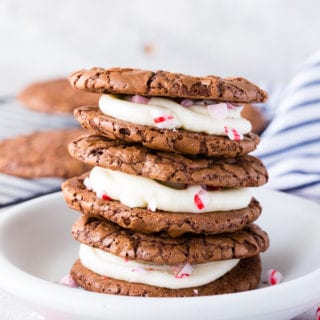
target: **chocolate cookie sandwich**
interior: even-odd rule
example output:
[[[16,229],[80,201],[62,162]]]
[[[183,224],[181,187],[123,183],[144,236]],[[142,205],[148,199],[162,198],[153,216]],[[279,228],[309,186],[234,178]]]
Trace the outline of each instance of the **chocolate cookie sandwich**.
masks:
[[[63,184],[65,198],[70,207],[79,211],[86,215],[99,215],[123,227],[144,233],[157,232],[165,232],[176,238],[186,232],[212,234],[236,231],[259,217],[261,210],[259,203],[252,197],[248,188],[259,186],[267,182],[267,173],[261,162],[257,159],[248,155],[237,159],[190,158],[178,154],[151,150],[139,144],[129,145],[117,140],[111,140],[105,137],[95,136],[83,136],[76,139],[69,145],[69,151],[73,157],[95,167],[88,174],[70,179]]]
[[[71,86],[79,89],[103,94],[99,101],[99,107],[80,107],[75,110],[75,115],[83,127],[113,139],[118,139],[130,142],[141,143],[149,148],[192,155],[203,155],[213,157],[234,157],[246,154],[254,150],[259,142],[258,136],[251,132],[251,125],[249,121],[241,117],[243,103],[262,102],[266,100],[268,94],[244,78],[222,78],[213,76],[197,77],[161,71],[156,72],[134,69],[115,68],[111,69],[94,68],[75,72],[70,77]]]
[[[51,80],[34,83],[26,87],[18,94],[17,99],[21,101],[23,106],[39,112],[52,113],[72,113],[75,108],[80,106],[87,105],[97,106],[100,96],[99,94],[90,93],[73,89],[67,78],[60,78]]]
[[[113,68],[108,70],[95,68],[73,73],[69,79],[74,87],[102,94],[98,107],[83,106],[75,109],[75,115],[83,127],[89,129],[92,134],[78,137],[69,146],[70,155],[93,167],[92,171],[65,181],[62,186],[63,194],[68,205],[81,213],[82,217],[74,224],[72,232],[75,239],[81,243],[79,258],[72,267],[71,276],[80,286],[93,291],[114,294],[141,296],[165,296],[172,297],[219,294],[252,289],[258,287],[261,270],[259,254],[267,249],[269,242],[267,234],[252,223],[260,216],[261,208],[257,200],[252,197],[250,189],[267,183],[268,175],[262,163],[248,154],[259,142],[259,137],[251,132],[251,123],[241,117],[242,104],[263,101],[268,97],[264,91],[243,78],[196,77],[160,71],[156,72],[142,70]]]
[[[140,296],[159,296],[166,297],[199,296],[234,292],[252,289],[256,287],[260,278],[261,269],[259,253],[265,251],[269,244],[267,234],[258,227],[252,223],[240,231],[230,234],[224,234],[212,236],[198,235],[188,235],[177,238],[171,238],[166,235],[148,235],[123,229],[117,225],[97,217],[82,217],[73,225],[72,232],[75,239],[81,242],[80,249],[80,258],[74,264],[71,270],[71,275],[75,281],[87,290],[105,293]]]

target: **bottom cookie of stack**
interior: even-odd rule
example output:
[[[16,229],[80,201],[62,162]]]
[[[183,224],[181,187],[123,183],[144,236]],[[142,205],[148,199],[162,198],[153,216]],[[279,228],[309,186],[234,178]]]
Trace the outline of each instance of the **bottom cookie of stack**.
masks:
[[[230,271],[216,280],[204,285],[186,288],[176,289],[148,285],[141,283],[136,283],[119,280],[98,274],[83,266],[79,259],[75,262],[71,270],[71,275],[78,285],[87,290],[102,293],[133,296],[156,297],[176,297],[199,296],[223,294],[244,291],[254,289],[259,285],[261,269],[260,256],[255,257],[243,259]]]
[[[265,251],[269,245],[268,235],[256,225],[250,224],[242,230],[230,234],[210,235],[186,235],[176,238],[163,234],[144,234],[125,229],[100,217],[93,217],[83,216],[74,225],[72,229],[73,236],[77,241],[81,242],[78,260],[72,266],[71,275],[76,283],[87,290],[103,293],[135,296],[168,297],[201,296],[238,292],[256,288],[260,282],[261,266],[259,253]]]

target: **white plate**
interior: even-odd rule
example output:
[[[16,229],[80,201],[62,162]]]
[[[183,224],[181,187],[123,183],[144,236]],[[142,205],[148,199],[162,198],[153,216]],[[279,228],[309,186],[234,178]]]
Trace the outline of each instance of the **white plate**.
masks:
[[[289,195],[261,188],[253,192],[265,209],[258,222],[269,234],[271,241],[271,248],[262,256],[264,272],[272,267],[278,269],[285,277],[281,284],[240,293],[216,296],[185,298],[142,298],[104,295],[66,287],[53,283],[69,272],[71,265],[77,257],[78,245],[70,236],[71,225],[79,214],[68,209],[60,193],[45,196],[25,203],[1,213],[0,218],[0,287],[31,304],[35,310],[49,319],[137,319],[141,320],[148,319],[205,319],[290,319],[320,302],[320,256],[318,247],[320,243],[320,205]]]

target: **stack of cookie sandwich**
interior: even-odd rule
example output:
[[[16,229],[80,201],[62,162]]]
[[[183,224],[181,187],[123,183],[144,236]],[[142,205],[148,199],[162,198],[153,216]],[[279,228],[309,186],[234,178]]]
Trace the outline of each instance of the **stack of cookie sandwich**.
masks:
[[[92,133],[75,139],[69,146],[69,151],[73,157],[95,167],[89,173],[67,180],[62,186],[64,197],[70,207],[82,213],[71,229],[73,236],[80,244],[79,258],[72,267],[71,276],[79,285],[88,290],[105,293],[138,296],[169,296],[173,297],[210,295],[242,291],[256,288],[259,284],[261,269],[259,254],[269,247],[268,235],[257,225],[253,223],[260,215],[261,208],[257,200],[252,197],[249,187],[257,187],[266,183],[268,178],[266,170],[262,163],[248,153],[254,150],[259,142],[259,137],[251,131],[251,123],[241,117],[242,105],[246,103],[258,103],[266,100],[268,94],[244,78],[197,77],[161,71],[154,72],[145,70],[117,68],[110,69],[95,68],[74,72],[70,77],[72,87],[102,94],[98,107],[85,106],[75,109],[75,116],[82,126]]]

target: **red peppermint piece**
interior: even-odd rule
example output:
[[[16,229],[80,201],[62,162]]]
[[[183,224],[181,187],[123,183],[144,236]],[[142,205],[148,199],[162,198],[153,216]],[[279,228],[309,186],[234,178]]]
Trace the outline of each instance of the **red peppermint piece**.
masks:
[[[196,194],[194,197],[194,201],[196,205],[199,210],[203,209],[205,207],[204,204],[201,199],[199,195],[200,194]]]
[[[194,202],[196,206],[199,210],[201,210],[205,208],[208,202],[208,195],[205,189],[201,188],[194,196]]]
[[[275,269],[271,269],[266,273],[268,274],[268,278],[267,280],[268,284],[273,285],[279,284],[283,279],[283,278],[282,274],[277,270]]]
[[[152,108],[150,112],[152,117],[153,123],[157,126],[155,127],[169,129],[174,129],[177,124],[175,120],[176,120],[174,116],[170,112],[170,110],[153,109]]]
[[[102,197],[102,199],[108,201],[112,199],[112,198],[107,195],[108,194],[103,194]]]
[[[166,115],[168,116],[161,116],[153,119],[153,120],[156,124],[164,122],[169,120],[173,120],[175,118],[171,115]]]
[[[318,307],[316,311],[316,320],[320,320],[320,307]]]
[[[225,133],[226,133],[230,140],[238,141],[243,140],[243,135],[236,130],[236,129],[225,126],[224,129]]]

